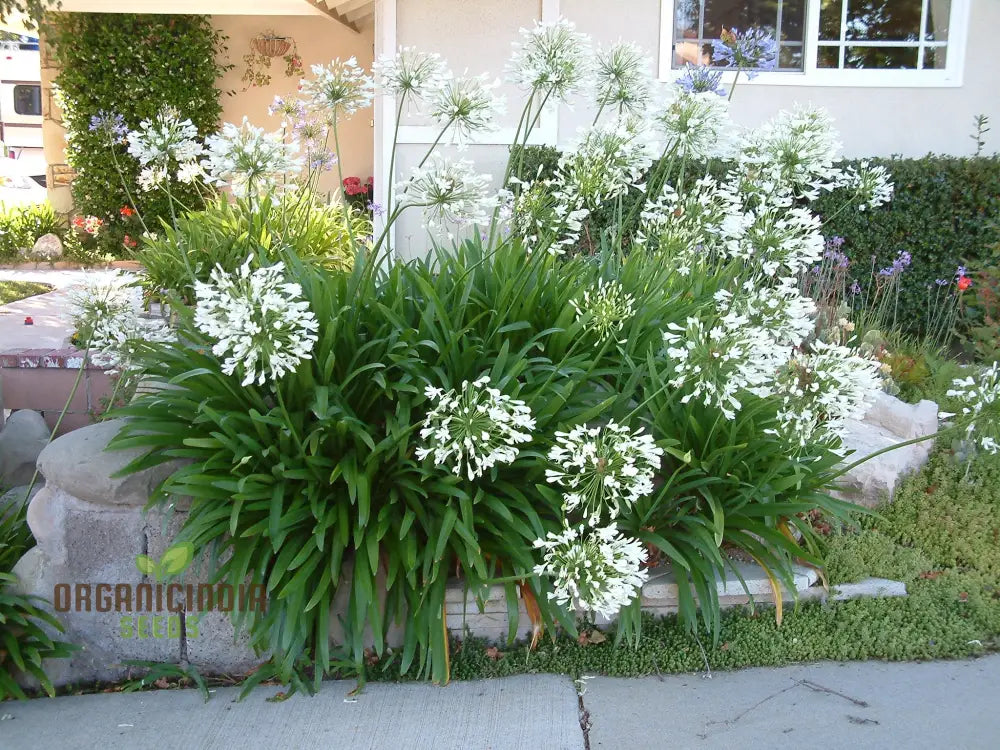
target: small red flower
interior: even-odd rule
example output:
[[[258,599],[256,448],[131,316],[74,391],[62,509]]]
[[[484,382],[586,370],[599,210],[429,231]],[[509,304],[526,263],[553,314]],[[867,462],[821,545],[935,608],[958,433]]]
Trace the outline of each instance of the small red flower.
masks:
[[[972,285],[972,281],[969,277],[963,276],[958,279],[957,284],[959,290],[964,291],[968,289]]]
[[[125,218],[129,218],[135,214],[135,211],[131,207],[126,205],[120,209],[120,215]]]
[[[133,248],[137,247],[138,243],[135,239],[133,239],[130,235],[126,234],[123,240],[123,244],[128,248]]]

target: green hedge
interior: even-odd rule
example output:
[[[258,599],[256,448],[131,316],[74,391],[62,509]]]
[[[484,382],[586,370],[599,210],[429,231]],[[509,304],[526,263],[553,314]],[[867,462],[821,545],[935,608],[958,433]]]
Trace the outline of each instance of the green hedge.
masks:
[[[129,129],[135,129],[141,120],[155,116],[165,105],[175,107],[183,117],[190,118],[203,136],[216,131],[222,111],[218,78],[229,67],[223,64],[226,38],[212,26],[208,16],[86,13],[55,14],[45,27],[46,40],[51,44],[61,70],[56,78],[67,135],[66,160],[77,172],[72,188],[77,212],[111,220],[106,227],[107,251],[118,254],[124,251],[122,232],[114,224],[121,206],[133,204],[122,184],[113,154],[101,134],[89,131],[91,117],[102,111],[122,114]],[[168,203],[163,192],[141,193],[136,188],[138,165],[126,152],[125,144],[116,148],[118,161],[136,205],[150,227],[158,226],[157,217],[169,217]],[[201,207],[200,196],[193,187],[177,184],[171,189],[186,206]]]
[[[836,196],[823,196],[812,205],[818,214],[829,218],[824,230],[827,237],[838,235],[845,238],[844,250],[856,264],[856,277],[863,286],[868,281],[874,255],[877,268],[886,267],[903,249],[911,254],[914,262],[903,276],[899,317],[905,327],[918,331],[925,318],[928,286],[939,278],[953,278],[958,265],[966,265],[971,273],[995,262],[991,257],[992,250],[1000,243],[1000,160],[997,156],[968,158],[931,155],[920,159],[889,158],[868,160],[885,166],[890,173],[896,189],[892,203],[870,212],[845,211],[835,215]],[[546,146],[528,146],[518,173],[524,179],[552,176],[560,155],[557,149]],[[859,160],[845,161],[842,166],[856,165]],[[725,172],[726,166],[721,164],[717,170],[719,175]],[[637,191],[631,199],[641,198]],[[597,216],[599,226],[604,217]]]

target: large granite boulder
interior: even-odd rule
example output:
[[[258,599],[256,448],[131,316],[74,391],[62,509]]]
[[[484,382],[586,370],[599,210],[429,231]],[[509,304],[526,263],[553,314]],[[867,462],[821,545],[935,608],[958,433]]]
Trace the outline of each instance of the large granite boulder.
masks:
[[[0,435],[0,484],[7,487],[14,487],[28,484],[34,475],[37,459],[49,440],[50,430],[43,416],[35,411],[23,409],[14,412],[7,420]]]

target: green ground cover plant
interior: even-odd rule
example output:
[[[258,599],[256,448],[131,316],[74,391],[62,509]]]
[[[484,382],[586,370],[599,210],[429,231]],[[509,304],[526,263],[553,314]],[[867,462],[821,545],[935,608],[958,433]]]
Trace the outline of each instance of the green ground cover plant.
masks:
[[[43,283],[0,280],[0,305],[6,304],[29,297],[48,292],[52,290],[52,286]]]

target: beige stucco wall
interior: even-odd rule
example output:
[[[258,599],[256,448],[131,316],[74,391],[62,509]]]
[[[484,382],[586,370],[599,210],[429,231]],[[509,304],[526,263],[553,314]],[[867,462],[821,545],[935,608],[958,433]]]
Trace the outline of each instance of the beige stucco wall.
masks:
[[[283,62],[281,57],[272,62],[270,85],[245,90],[241,79],[245,69],[242,58],[250,49],[250,39],[267,29],[294,38],[308,76],[310,65],[355,56],[362,67],[369,68],[373,59],[374,28],[370,20],[358,33],[324,16],[241,16],[228,15],[213,17],[214,25],[228,36],[228,60],[235,66],[219,82],[222,92],[222,121],[239,123],[245,115],[256,125],[272,130],[280,126],[280,118],[268,116],[267,108],[276,95],[290,95],[296,92],[299,78],[286,77]],[[44,114],[43,137],[49,169],[49,198],[56,210],[65,213],[72,209],[72,199],[66,183],[64,161],[65,132],[61,125],[58,110],[51,101],[51,81],[57,73],[47,55],[43,55],[42,77]],[[345,176],[355,175],[365,179],[373,173],[373,115],[370,109],[358,113],[340,128],[342,169]],[[339,187],[336,169],[321,180],[320,189],[333,192]]]

